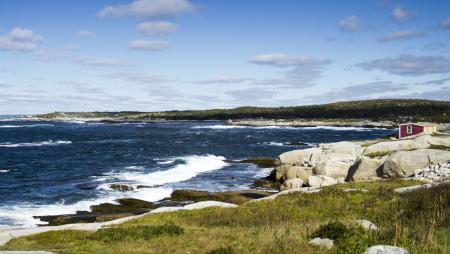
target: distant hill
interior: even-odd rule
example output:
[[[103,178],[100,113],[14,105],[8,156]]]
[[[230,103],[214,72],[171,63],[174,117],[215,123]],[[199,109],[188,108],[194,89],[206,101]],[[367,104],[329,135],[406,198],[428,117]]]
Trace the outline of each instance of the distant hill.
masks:
[[[239,119],[255,119],[259,118],[272,119],[367,119],[376,121],[380,120],[403,121],[429,121],[446,123],[450,122],[450,101],[417,100],[415,99],[378,99],[374,100],[364,100],[332,103],[328,104],[284,107],[242,107],[230,109],[191,110],[181,111],[147,112],[56,112],[47,114],[37,115],[37,117],[51,119],[76,118],[95,118],[117,120],[154,120],[158,119],[175,120],[216,120]]]

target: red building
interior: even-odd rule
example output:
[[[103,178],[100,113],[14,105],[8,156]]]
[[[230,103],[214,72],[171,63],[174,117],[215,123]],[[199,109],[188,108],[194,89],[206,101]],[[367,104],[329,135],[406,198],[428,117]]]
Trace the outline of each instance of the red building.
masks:
[[[404,124],[400,124],[399,127],[399,139],[418,135],[423,133],[426,134],[431,134],[437,132],[437,124],[429,123],[408,123]]]

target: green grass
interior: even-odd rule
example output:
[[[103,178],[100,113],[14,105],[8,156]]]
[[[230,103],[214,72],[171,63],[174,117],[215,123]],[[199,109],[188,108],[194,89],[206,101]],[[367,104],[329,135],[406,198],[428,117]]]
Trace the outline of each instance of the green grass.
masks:
[[[414,185],[418,183],[413,181],[392,180],[386,181],[351,183],[324,188],[322,192],[310,194],[292,194],[281,196],[273,201],[254,202],[232,209],[214,208],[177,212],[146,216],[121,224],[101,232],[67,231],[50,232],[14,239],[2,248],[8,250],[46,250],[58,253],[220,253],[226,254],[233,253],[358,253],[368,246],[376,244],[386,244],[406,247],[412,253],[446,253],[450,252],[449,234],[450,185],[444,185],[437,188],[404,194],[395,194],[392,190],[399,187]],[[321,228],[330,223],[340,225],[341,236],[332,250],[325,251],[309,245],[308,241]],[[360,229],[354,222],[360,219],[367,219],[378,225],[381,230],[368,232]],[[361,188],[369,192],[342,192],[340,188]],[[151,233],[161,225],[171,228],[160,234]]]

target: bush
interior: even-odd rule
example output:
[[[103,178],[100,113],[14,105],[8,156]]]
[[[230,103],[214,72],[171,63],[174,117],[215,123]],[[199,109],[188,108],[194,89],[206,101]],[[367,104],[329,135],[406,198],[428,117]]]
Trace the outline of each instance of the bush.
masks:
[[[139,239],[148,240],[155,237],[164,235],[169,236],[175,236],[183,234],[184,232],[183,228],[177,226],[172,224],[168,224],[164,225],[160,225],[156,226],[150,225],[141,225],[137,226],[121,227],[103,228],[94,233],[91,237],[95,240],[107,242],[120,241],[131,239],[135,240]]]
[[[343,224],[340,222],[333,222],[323,225],[321,225],[318,230],[317,230],[312,234],[312,238],[320,237],[321,238],[327,238],[335,240],[337,240],[343,237],[348,234],[350,234],[350,230]]]

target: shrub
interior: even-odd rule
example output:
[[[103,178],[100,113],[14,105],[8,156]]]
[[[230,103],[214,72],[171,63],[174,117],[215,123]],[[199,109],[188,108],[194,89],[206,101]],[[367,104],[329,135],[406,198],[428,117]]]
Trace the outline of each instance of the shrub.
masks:
[[[117,241],[121,241],[129,239],[137,240],[138,239],[148,240],[155,237],[164,235],[169,236],[175,236],[183,234],[184,232],[183,228],[172,224],[167,224],[165,225],[160,225],[156,226],[152,225],[145,225],[122,227],[102,228],[93,234],[92,237],[95,240],[107,242]]]
[[[350,234],[350,230],[343,224],[340,222],[333,222],[323,225],[321,225],[318,230],[317,230],[312,234],[312,238],[317,238],[315,237],[334,239],[332,240],[337,240],[343,237],[347,234]]]

